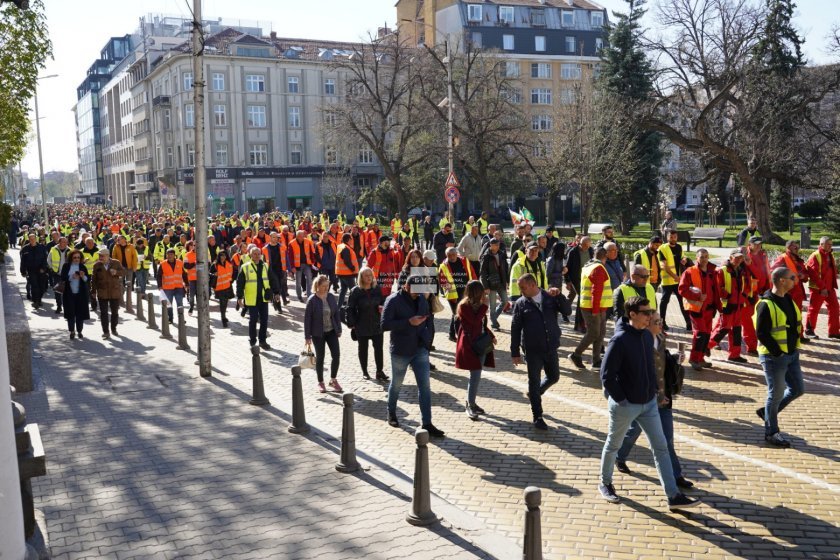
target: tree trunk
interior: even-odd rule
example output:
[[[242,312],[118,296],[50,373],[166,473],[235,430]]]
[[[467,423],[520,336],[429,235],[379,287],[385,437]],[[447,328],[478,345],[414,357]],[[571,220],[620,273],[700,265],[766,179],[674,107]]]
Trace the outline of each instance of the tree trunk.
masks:
[[[738,174],[749,195],[746,200],[747,204],[748,215],[753,216],[757,222],[758,229],[762,236],[765,243],[776,244],[784,244],[784,239],[780,236],[774,233],[771,225],[770,208],[766,190],[764,185],[749,174],[743,173]]]
[[[556,221],[556,195],[552,192],[548,191],[545,195],[546,211],[546,221],[547,225],[554,225]]]

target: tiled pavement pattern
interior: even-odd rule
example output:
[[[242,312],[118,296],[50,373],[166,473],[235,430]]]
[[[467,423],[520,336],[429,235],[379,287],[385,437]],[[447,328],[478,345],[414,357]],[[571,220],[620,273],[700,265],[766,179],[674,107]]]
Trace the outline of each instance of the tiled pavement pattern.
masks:
[[[474,423],[463,412],[467,376],[453,367],[453,344],[446,340],[446,317],[438,316],[433,387],[434,422],[448,434],[430,446],[432,490],[509,540],[521,541],[523,487],[535,484],[543,489],[543,533],[546,558],[838,558],[840,554],[840,476],[836,414],[840,401],[840,377],[836,363],[840,344],[822,338],[803,351],[807,393],[782,414],[781,425],[794,447],[782,451],[763,444],[763,429],[754,411],[766,397],[763,376],[754,358],[744,367],[724,363],[725,353],[714,351],[715,370],[688,372],[685,393],[675,403],[677,447],[687,477],[695,481],[704,505],[686,514],[668,513],[644,437],[629,460],[634,475],[614,474],[621,505],[606,504],[597,494],[599,462],[607,421],[597,373],[578,370],[561,358],[562,377],[543,400],[550,432],[532,431],[523,367],[513,368],[507,351],[509,318],[503,316],[496,370],[485,372],[478,399],[489,415]],[[272,312],[270,342],[275,349],[264,354],[263,367],[271,408],[259,411],[244,404],[251,389],[247,323],[235,314],[229,333],[221,330],[215,303],[211,307],[214,327],[212,380],[198,379],[194,354],[181,352],[134,318],[123,318],[118,339],[101,343],[97,324],[87,327],[88,340],[71,342],[49,309],[32,318],[37,365],[43,370],[47,389],[27,399],[34,418],[46,416],[42,430],[50,459],[50,477],[36,483],[36,495],[45,513],[56,553],[82,550],[93,540],[123,544],[123,550],[139,550],[142,544],[189,548],[182,554],[209,552],[232,558],[275,554],[285,558],[304,557],[306,536],[317,531],[322,558],[339,558],[347,536],[334,523],[313,524],[355,503],[345,488],[379,494],[331,471],[335,458],[284,434],[290,406],[290,368],[302,346],[302,305],[295,301],[281,317]],[[361,377],[354,344],[344,337],[340,378],[346,390],[356,393],[356,442],[362,464],[409,473],[413,470],[413,430],[420,420],[411,374],[407,376],[399,411],[403,427],[394,430],[385,423],[385,388]],[[403,502],[389,515],[380,515],[385,506],[367,505],[351,518],[370,532],[351,541],[362,547],[387,542],[386,552],[395,558],[428,557],[426,551],[390,546],[395,535],[417,535],[402,522]],[[303,372],[308,423],[337,438],[341,433],[341,401],[335,394],[316,394],[314,372]],[[149,379],[156,374],[169,386],[129,394],[115,393],[105,382],[109,375]],[[324,477],[302,476],[300,487],[316,494],[309,501],[295,495],[294,507],[271,498],[298,478],[277,480],[287,471],[322,472]],[[273,541],[272,528],[306,526],[306,534]],[[450,533],[442,543],[468,555],[469,546]],[[102,365],[94,371],[73,368],[92,353]],[[564,328],[563,356],[578,340]],[[346,557],[366,557],[366,548],[343,550]],[[687,334],[677,329],[669,336],[673,343],[689,340]],[[188,319],[191,346],[196,349],[195,319]],[[293,554],[278,548],[290,538],[299,548]],[[69,441],[76,441],[73,453],[57,450]],[[516,556],[489,550],[502,559]]]

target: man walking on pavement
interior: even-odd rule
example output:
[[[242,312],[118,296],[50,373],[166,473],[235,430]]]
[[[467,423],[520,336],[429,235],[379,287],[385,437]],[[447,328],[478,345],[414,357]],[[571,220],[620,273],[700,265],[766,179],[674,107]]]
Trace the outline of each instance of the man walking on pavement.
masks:
[[[809,284],[811,300],[807,315],[808,334],[813,337],[822,304],[826,304],[828,316],[828,338],[840,339],[840,307],[837,296],[837,269],[832,250],[832,239],[825,236],[820,239],[819,248],[811,254],[807,262],[806,267],[810,280]]]
[[[282,296],[284,292],[284,285],[287,281],[287,248],[284,244],[280,242],[280,234],[276,231],[270,233],[268,244],[262,247],[263,260],[268,266],[270,271],[277,279],[279,288]],[[282,314],[281,302],[275,300],[275,309]],[[286,300],[285,304],[289,303]]]
[[[803,309],[803,304],[807,297],[804,286],[809,279],[805,261],[799,255],[800,247],[798,242],[794,240],[790,240],[786,242],[786,249],[785,253],[779,256],[771,265],[771,270],[780,267],[784,267],[793,272],[797,279],[794,285],[788,293],[796,304],[799,309]],[[805,335],[816,337],[815,333],[806,327],[800,339],[801,343],[808,343],[812,340],[808,338]]]
[[[460,255],[468,260],[476,274],[480,269],[481,238],[479,235],[479,226],[475,224],[471,226],[470,230],[461,240],[458,245],[458,251]]]
[[[455,322],[455,315],[458,303],[463,297],[468,282],[476,279],[475,274],[469,262],[464,258],[458,256],[457,248],[449,247],[446,251],[446,259],[439,267],[439,280],[441,291],[449,304],[452,314],[450,322],[449,337],[451,341],[456,341]]]
[[[54,286],[60,281],[60,273],[69,255],[69,249],[66,237],[60,237],[55,245],[50,248],[48,255],[48,262],[50,270],[50,278],[49,285]],[[62,314],[62,302],[63,294],[59,292],[55,292],[56,303],[55,314]]]
[[[605,395],[608,399],[609,427],[602,453],[599,491],[602,497],[612,503],[620,503],[612,482],[617,453],[631,424],[635,420],[648,437],[661,484],[667,497],[670,511],[698,506],[700,501],[688,497],[679,491],[673,471],[666,438],[664,434],[658,409],[657,397],[658,391],[654,361],[654,339],[648,328],[653,311],[645,298],[634,296],[625,301],[625,316],[616,324],[616,333],[609,343],[601,370],[601,380]]]
[[[804,393],[804,381],[799,359],[799,343],[801,335],[801,311],[788,293],[798,280],[797,276],[785,267],[774,268],[771,274],[773,288],[763,295],[756,306],[755,327],[759,341],[758,350],[768,389],[765,406],[755,411],[765,424],[765,441],[774,446],[785,448],[790,447],[790,443],[780,434],[778,423],[778,414],[789,404]]]
[[[635,264],[641,264],[649,271],[650,277],[648,283],[653,287],[655,292],[661,282],[662,277],[658,251],[662,244],[662,238],[658,236],[651,237],[647,246],[639,250],[634,253],[634,260]]]
[[[581,275],[581,283],[580,304],[581,312],[586,328],[586,333],[573,352],[567,357],[580,369],[586,369],[581,356],[588,346],[592,345],[592,368],[598,368],[601,364],[601,349],[606,327],[606,314],[613,304],[613,294],[608,273],[604,265],[607,252],[603,246],[595,250],[595,258],[587,263],[583,268]]]
[[[692,330],[693,336],[689,362],[694,370],[700,370],[705,367],[713,367],[710,362],[705,361],[705,357],[709,351],[708,346],[711,336],[712,322],[719,305],[716,266],[709,262],[709,254],[707,250],[701,248],[696,251],[697,263],[684,271],[680,280],[679,291],[683,298],[683,307],[688,311],[692,324]]]
[[[523,351],[528,374],[528,397],[531,405],[534,428],[547,431],[548,427],[544,420],[541,397],[560,378],[558,351],[561,333],[558,323],[558,314],[569,314],[571,310],[570,304],[559,288],[553,287],[546,291],[539,287],[535,277],[528,273],[518,278],[517,283],[522,296],[514,303],[510,342],[513,365],[521,365],[523,361],[519,350]],[[540,380],[543,370],[546,376]]]
[[[565,275],[567,287],[567,291],[571,294],[578,294],[577,301],[574,324],[574,330],[585,334],[585,329],[581,313],[581,303],[580,299],[581,287],[581,276],[584,265],[594,257],[594,252],[591,246],[591,239],[587,236],[582,236],[577,246],[569,248],[566,264],[567,271]]]
[[[708,349],[712,349],[717,345],[728,335],[728,354],[727,361],[737,363],[747,363],[746,359],[741,356],[742,331],[741,322],[741,309],[748,304],[748,296],[751,283],[751,276],[743,263],[744,257],[741,249],[735,249],[730,252],[729,261],[717,271],[717,279],[720,298],[720,315],[711,334],[711,338]]]
[[[262,261],[262,254],[259,248],[253,246],[249,252],[251,260],[240,268],[237,280],[237,288],[236,293],[240,306],[245,305],[250,314],[249,321],[249,339],[251,347],[257,344],[257,322],[259,322],[259,346],[266,351],[271,349],[267,342],[268,314],[268,303],[273,300],[278,303],[280,299],[279,285],[274,275],[270,271],[268,265]]]
[[[42,304],[42,298],[46,289],[48,264],[47,263],[47,252],[45,246],[38,242],[35,232],[28,235],[28,244],[23,247],[20,252],[21,263],[20,264],[21,275],[27,279],[28,294],[31,294],[32,304],[34,309],[39,309]]]
[[[762,239],[759,235],[750,238],[748,247],[743,251],[745,259],[745,265],[749,270],[751,278],[747,304],[742,308],[740,321],[743,328],[743,339],[747,348],[747,354],[758,356],[757,347],[758,343],[753,321],[756,304],[759,296],[771,288],[770,271],[767,254],[762,247]]]
[[[488,243],[488,249],[483,255],[480,268],[480,279],[488,295],[489,303],[491,324],[494,329],[500,329],[498,318],[508,303],[508,295],[506,287],[506,279],[508,278],[507,261],[504,254],[500,250],[501,245],[499,240],[492,237]]]
[[[754,217],[750,216],[747,222],[747,227],[738,233],[736,241],[738,246],[743,247],[748,241],[751,237],[756,236],[761,236],[757,229],[757,222]]]
[[[613,309],[615,320],[618,321],[624,316],[624,303],[630,298],[636,296],[642,297],[648,300],[651,308],[656,311],[655,289],[649,283],[650,272],[643,265],[637,264],[631,268],[631,275],[629,280],[621,284],[614,297],[615,301]]]
[[[661,277],[662,297],[660,302],[661,316],[663,323],[663,330],[668,332],[667,317],[667,308],[672,296],[676,297],[678,305],[683,317],[687,331],[691,331],[691,320],[683,304],[683,299],[678,290],[679,281],[687,261],[683,254],[683,248],[677,241],[678,235],[676,230],[667,230],[666,235],[667,243],[661,246],[658,251],[661,268]]]
[[[92,277],[90,287],[92,296],[99,301],[98,305],[103,333],[101,338],[109,339],[111,334],[118,336],[117,330],[119,305],[123,292],[123,278],[126,273],[124,268],[118,260],[110,258],[110,251],[104,248],[99,251],[99,260],[93,265]]]

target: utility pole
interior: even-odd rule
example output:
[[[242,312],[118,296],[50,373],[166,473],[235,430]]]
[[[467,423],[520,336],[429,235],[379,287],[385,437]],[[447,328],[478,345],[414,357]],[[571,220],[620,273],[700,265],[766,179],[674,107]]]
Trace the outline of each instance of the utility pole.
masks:
[[[195,166],[194,170],[195,204],[196,260],[197,282],[198,360],[199,370],[201,377],[210,377],[212,368],[209,316],[209,265],[208,261],[209,251],[207,247],[208,231],[206,204],[205,138],[204,121],[204,90],[205,86],[203,62],[203,44],[201,0],[193,0],[193,29],[192,33],[194,110],[195,126]]]
[[[38,149],[40,176],[40,188],[42,200],[42,205],[44,228],[47,233],[47,238],[49,238],[49,219],[47,207],[44,177],[42,150],[40,127],[40,121],[38,100],[37,91],[34,96],[34,101],[36,125],[36,134]]]
[[[450,42],[447,37],[446,44],[447,79],[448,139],[448,165],[449,177],[454,173],[454,152],[453,117],[453,82],[452,73],[453,59],[450,47]],[[448,202],[449,219],[454,229],[455,226],[454,202]]]

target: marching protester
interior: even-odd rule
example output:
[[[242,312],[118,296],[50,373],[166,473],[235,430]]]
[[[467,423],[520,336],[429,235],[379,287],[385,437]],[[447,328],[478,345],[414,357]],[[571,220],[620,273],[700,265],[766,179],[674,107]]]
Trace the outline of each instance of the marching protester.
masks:
[[[749,244],[743,252],[745,259],[744,264],[750,273],[750,283],[747,300],[741,312],[742,337],[747,349],[747,354],[757,356],[757,336],[754,328],[753,317],[759,296],[771,288],[770,271],[768,257],[762,246],[762,237],[754,236],[749,239]]]
[[[280,300],[279,284],[275,276],[271,273],[267,264],[262,261],[262,251],[253,245],[249,253],[250,260],[240,267],[237,278],[236,296],[241,306],[245,306],[249,313],[249,341],[251,346],[256,345],[259,339],[259,346],[265,350],[270,350],[271,346],[267,343],[268,315],[268,303],[272,301],[276,302]],[[259,322],[259,333],[256,331]]]
[[[448,247],[446,251],[446,258],[439,267],[440,286],[449,304],[452,313],[450,322],[449,337],[451,341],[455,341],[455,315],[458,302],[462,298],[468,282],[476,279],[472,267],[466,258],[458,256],[458,250],[454,247]]]
[[[785,252],[776,259],[771,266],[771,270],[780,267],[785,267],[796,275],[794,286],[787,292],[799,309],[803,309],[804,302],[807,298],[804,286],[809,280],[809,275],[806,268],[806,264],[799,254],[800,249],[799,242],[794,240],[788,240],[785,245]],[[802,331],[800,341],[803,343],[810,343],[811,339],[804,336],[816,337],[815,332],[806,326]]]
[[[455,353],[455,367],[459,369],[468,370],[470,374],[467,387],[466,414],[474,420],[486,412],[476,402],[483,367],[495,368],[493,348],[496,342],[495,336],[488,327],[487,322],[488,306],[484,303],[485,297],[484,287],[479,280],[472,280],[467,285],[464,296],[459,303],[456,311],[457,335],[457,343]]]
[[[631,297],[636,296],[643,297],[649,301],[652,309],[656,310],[656,291],[648,281],[650,274],[648,270],[644,265],[636,264],[631,268],[630,279],[622,283],[619,288],[615,293],[614,313],[614,317],[617,321],[624,317],[624,302]]]
[[[687,332],[691,330],[691,321],[687,311],[684,306],[683,299],[678,290],[681,275],[688,261],[683,255],[683,247],[677,242],[678,236],[676,229],[670,229],[663,234],[667,242],[659,247],[658,251],[661,268],[661,277],[662,297],[659,304],[663,323],[662,327],[664,331],[668,332],[667,317],[667,309],[672,296],[676,298],[685,323]]]
[[[168,248],[165,253],[165,258],[160,264],[157,269],[157,275],[156,282],[168,303],[167,312],[167,318],[161,320],[168,320],[170,324],[173,323],[173,303],[177,305],[180,310],[183,306],[183,300],[185,293],[185,283],[187,280],[187,275],[182,261],[176,258],[176,248]]]
[[[63,283],[62,289],[58,293],[62,300],[63,313],[68,325],[71,340],[77,336],[81,340],[83,336],[84,322],[90,319],[89,299],[90,283],[89,273],[83,262],[82,253],[78,250],[72,250],[69,254],[59,273],[59,282]]]
[[[68,247],[67,238],[61,237],[56,244],[49,249],[48,256],[48,260],[50,272],[50,280],[49,285],[54,286],[61,280],[61,272],[65,263],[68,262],[68,258],[70,251]],[[54,290],[56,305],[55,313],[58,314],[62,313],[63,297],[61,292]]]
[[[337,246],[336,265],[336,273],[340,286],[338,305],[340,309],[344,306],[346,295],[355,286],[357,274],[360,272],[358,258],[351,245],[353,239],[351,233],[344,233],[341,237],[341,243]]]
[[[103,333],[101,338],[109,339],[111,335],[119,336],[117,331],[119,306],[123,293],[122,284],[126,271],[118,260],[111,258],[109,250],[104,248],[99,251],[99,260],[94,264],[91,274],[92,279],[90,285],[91,297],[97,299]]]
[[[369,345],[373,345],[374,361],[376,369],[375,380],[380,381],[388,381],[389,377],[384,373],[383,362],[383,334],[381,326],[381,315],[385,299],[381,289],[376,283],[372,269],[364,266],[359,272],[357,285],[351,290],[347,304],[347,324],[351,329],[351,337],[358,342],[358,355],[364,379],[371,379],[368,370],[368,351]]]
[[[339,338],[342,332],[336,296],[329,292],[330,280],[327,275],[318,275],[313,282],[314,293],[307,300],[304,317],[304,335],[307,346],[314,344],[316,359],[316,370],[319,393],[326,393],[324,382],[324,367],[326,348],[329,348],[331,360],[329,387],[336,392],[342,392],[343,390],[337,379],[340,362],[340,351]]]
[[[47,252],[45,246],[39,243],[35,233],[28,234],[28,244],[22,247],[20,254],[20,269],[22,276],[27,279],[27,294],[31,297],[32,303],[34,309],[40,309],[42,305],[42,299],[43,295],[46,290],[47,278]]]
[[[709,262],[709,252],[702,248],[696,251],[697,263],[689,267],[684,271],[680,280],[679,291],[683,298],[684,308],[688,311],[692,324],[692,345],[689,362],[695,371],[713,366],[704,359],[709,353],[709,342],[711,338],[712,322],[720,304],[716,268],[714,264]]]
[[[718,289],[720,296],[720,314],[712,332],[708,348],[711,349],[729,335],[728,361],[736,363],[747,363],[746,359],[741,356],[742,334],[741,322],[742,318],[741,310],[748,302],[751,280],[748,269],[743,265],[744,257],[740,249],[735,249],[730,252],[729,261],[717,270]]]
[[[493,329],[501,329],[498,319],[502,312],[508,305],[509,300],[506,281],[508,277],[507,262],[505,255],[501,250],[501,241],[494,237],[489,239],[487,245],[488,249],[482,255],[479,276],[482,284],[488,295],[491,322]]]
[[[598,368],[601,364],[601,350],[606,328],[606,312],[612,308],[613,302],[613,294],[608,273],[604,265],[607,252],[603,246],[595,250],[595,256],[582,268],[581,277],[580,311],[586,328],[585,334],[569,358],[579,369],[586,369],[581,356],[588,346],[592,345],[592,368]]]
[[[574,324],[574,330],[578,332],[585,333],[586,328],[581,313],[581,303],[580,299],[581,287],[581,281],[583,268],[594,256],[594,251],[591,246],[591,239],[587,236],[582,236],[576,246],[569,248],[566,263],[566,267],[567,271],[565,277],[567,291],[572,297],[577,296]]]
[[[137,289],[140,294],[145,294],[147,285],[149,280],[149,273],[153,263],[152,252],[145,239],[138,237],[135,242],[135,249],[137,256],[137,269],[135,272],[135,277],[137,284]]]
[[[813,336],[814,330],[816,328],[820,310],[825,302],[827,310],[828,338],[835,339],[840,339],[840,305],[837,298],[838,276],[836,265],[832,250],[832,239],[824,235],[820,240],[818,249],[812,253],[807,262],[806,267],[809,277],[810,303],[807,316],[807,323],[809,334]]]
[[[232,286],[234,268],[225,251],[221,250],[217,254],[215,262],[211,267],[211,277],[215,279],[214,291],[219,304],[220,314],[223,327],[227,327],[229,323],[226,315],[228,302],[235,297]]]

